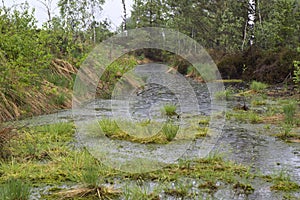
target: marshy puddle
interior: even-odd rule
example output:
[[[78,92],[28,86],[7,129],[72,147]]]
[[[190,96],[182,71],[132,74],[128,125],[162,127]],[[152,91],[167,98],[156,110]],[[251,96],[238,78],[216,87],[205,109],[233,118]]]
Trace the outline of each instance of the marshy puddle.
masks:
[[[296,183],[300,184],[300,148],[299,143],[289,144],[270,136],[266,132],[276,131],[276,127],[266,130],[263,124],[253,124],[237,122],[228,119],[223,125],[221,121],[219,127],[213,127],[216,129],[222,129],[222,134],[213,147],[213,152],[221,153],[225,158],[250,167],[252,171],[256,173],[269,174],[282,170],[286,171]],[[112,100],[97,99],[93,102],[89,102],[85,107],[80,110],[68,110],[49,115],[39,116],[29,120],[25,120],[20,123],[24,124],[37,125],[69,121],[75,121],[84,124],[88,124],[91,120],[100,119],[106,117],[113,117],[115,112],[121,118],[127,118],[129,113],[132,120],[136,121],[149,119],[163,122],[167,120],[160,112],[161,105],[168,103],[179,104],[185,97],[186,93],[179,93],[184,96],[179,96],[160,82],[161,75],[165,69],[161,66],[157,66],[156,71],[151,70],[147,71],[147,68],[137,68],[139,72],[146,76],[151,76],[151,80],[141,90],[136,92],[133,100],[129,104],[129,110],[121,106],[125,103],[118,99]],[[115,155],[116,161],[126,160],[125,155],[129,156],[134,155],[138,158],[145,159],[152,155],[156,155],[152,162],[170,163],[177,162],[178,158],[189,159],[194,159],[199,157],[199,150],[205,145],[202,138],[180,143],[176,143],[168,149],[158,144],[140,144],[122,140],[114,140],[114,148],[109,148],[105,154]],[[197,106],[185,104],[183,108],[178,106],[179,119],[173,119],[174,123],[185,124],[189,120],[222,112],[225,106],[229,111],[238,103],[237,100],[228,101],[227,105],[223,101],[219,104],[212,105],[208,89],[206,84],[187,80],[195,93]],[[243,194],[238,194],[229,187],[221,188],[212,195],[206,194],[208,198],[221,199],[282,199],[282,194],[279,192],[272,192],[268,183],[257,180],[253,180],[252,186],[256,189],[253,193],[247,196]],[[184,85],[176,85],[176,91],[182,91],[187,90]],[[150,182],[146,182],[144,187],[154,188],[156,183]],[[97,146],[97,140],[91,140],[91,146]],[[176,199],[176,198],[168,196],[161,196],[162,199]],[[197,183],[193,183],[196,184],[193,188],[199,193]],[[300,198],[300,192],[296,192],[295,195]],[[81,133],[79,129],[79,139]],[[100,150],[105,151],[105,147]],[[174,84],[169,82],[168,85]],[[219,126],[216,122],[215,126]]]

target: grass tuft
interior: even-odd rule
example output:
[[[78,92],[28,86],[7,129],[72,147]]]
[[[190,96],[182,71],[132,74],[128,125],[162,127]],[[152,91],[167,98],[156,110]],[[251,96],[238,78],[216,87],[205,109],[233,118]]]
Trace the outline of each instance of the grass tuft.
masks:
[[[255,81],[252,81],[250,87],[250,89],[256,92],[260,92],[266,89],[268,86],[267,84]]]
[[[17,179],[15,179],[9,178],[0,188],[0,199],[7,200],[28,200],[30,196],[30,193],[31,187],[27,184]]]
[[[90,166],[87,166],[84,170],[82,174],[82,179],[83,183],[85,183],[86,184],[88,188],[97,188],[99,185],[98,168],[92,165],[88,165]]]
[[[172,141],[175,138],[178,131],[179,127],[178,125],[174,125],[170,123],[166,123],[162,128],[162,131],[168,141]]]
[[[227,90],[220,91],[215,93],[215,98],[218,100],[231,100],[233,97],[234,92],[233,89],[229,88],[225,89]]]
[[[289,124],[293,124],[294,122],[294,115],[295,117],[297,107],[295,102],[291,102],[288,104],[283,106],[283,110],[285,118],[285,123]]]
[[[120,131],[120,130],[116,122],[117,121],[115,121],[111,119],[105,118],[99,121],[99,125],[102,130],[107,137],[109,137],[115,134]]]
[[[149,191],[151,190],[148,187],[144,186],[142,186],[134,184],[135,185],[125,185],[123,193],[125,200],[137,199],[150,200],[155,200],[159,199],[159,197],[158,190]]]
[[[161,110],[161,112],[167,115],[168,116],[172,116],[177,115],[176,111],[177,107],[176,105],[172,104],[166,104]]]
[[[271,186],[271,190],[282,191],[290,192],[291,191],[298,191],[300,188],[300,187],[297,183],[292,181],[290,176],[284,171],[281,170],[281,171],[274,173],[270,175],[265,176],[264,178],[268,180],[273,182],[273,185]]]
[[[226,112],[226,118],[230,120],[231,119],[233,118],[238,121],[243,122],[250,123],[254,124],[263,122],[262,121],[262,118],[256,113],[252,111],[248,111],[238,110],[239,111]]]

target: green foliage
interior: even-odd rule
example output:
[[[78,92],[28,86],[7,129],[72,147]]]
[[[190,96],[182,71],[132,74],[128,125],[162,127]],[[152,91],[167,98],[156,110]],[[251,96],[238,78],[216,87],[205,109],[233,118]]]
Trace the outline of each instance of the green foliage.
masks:
[[[191,189],[192,189],[193,185],[192,183],[188,183],[181,181],[175,181],[177,182],[173,183],[174,187],[170,188],[168,187],[164,189],[165,193],[170,195],[183,198],[189,197],[192,195],[190,194],[189,193]]]
[[[261,97],[256,97],[251,100],[251,105],[254,106],[262,106],[267,104],[266,100],[265,100]]]
[[[56,86],[71,89],[73,83],[70,77],[66,78],[59,75],[53,75],[53,67],[51,63],[54,59],[65,60],[78,68],[96,43],[101,41],[112,34],[109,30],[109,23],[106,21],[96,21],[95,16],[97,11],[101,10],[102,0],[85,0],[73,2],[69,1],[61,0],[58,6],[62,11],[61,16],[55,16],[41,28],[37,28],[34,12],[30,10],[28,3],[20,4],[10,8],[4,6],[0,8],[0,36],[1,40],[0,47],[0,116],[2,120],[14,119],[26,114],[41,114],[57,107],[68,106],[64,104],[69,97],[65,95],[48,95],[46,90],[50,88],[47,84],[49,82],[54,83]],[[32,102],[37,100],[40,101],[35,107]],[[51,102],[50,106],[45,104]],[[71,28],[69,25],[75,25]]]
[[[179,127],[178,125],[174,125],[170,123],[167,123],[163,125],[162,130],[163,134],[165,135],[167,140],[170,141],[171,141],[175,138],[178,131]]]
[[[256,91],[256,92],[260,92],[268,87],[268,85],[260,82],[254,81],[252,81],[250,87],[250,89]]]
[[[88,187],[93,188],[95,188],[99,186],[98,167],[93,166],[96,165],[94,162],[94,165],[88,164],[90,165],[86,166],[82,174],[82,179],[83,183],[85,183]]]
[[[67,98],[65,94],[64,93],[60,93],[62,94],[59,94],[55,97],[54,102],[56,105],[64,105],[65,102]]]
[[[133,8],[131,20],[127,25],[128,28],[142,27],[161,26],[165,24],[166,20],[167,7],[166,2],[165,2],[161,0],[154,0],[150,1],[144,0],[138,0],[133,4]]]
[[[215,93],[215,98],[219,100],[228,100],[232,99],[234,93],[233,89],[229,88],[225,89],[227,90],[220,91]]]
[[[33,15],[29,10],[28,4],[24,4],[20,9],[9,12],[3,12],[0,8],[0,36],[1,40],[0,47],[1,62],[0,73],[0,92],[12,95],[12,90],[16,92],[18,96],[20,91],[28,86],[37,87],[42,79],[38,74],[42,74],[44,69],[49,65],[52,57],[49,53],[49,49],[44,45],[43,36],[36,28],[36,22]]]
[[[106,136],[107,135],[109,137],[115,134],[120,130],[115,120],[109,119],[110,118],[106,118],[102,119],[98,122],[100,127]]]
[[[294,61],[294,67],[295,67],[293,80],[294,82],[298,87],[299,89],[300,81],[300,61]]]
[[[300,90],[300,61],[294,61],[294,69],[293,76],[293,80],[299,90]],[[300,53],[300,47],[297,48],[298,53]]]
[[[221,49],[227,52],[235,52],[239,50],[247,49],[250,45],[250,40],[254,41],[254,45],[266,49],[276,49],[280,47],[286,47],[291,49],[299,44],[299,19],[300,14],[299,7],[299,3],[295,0],[286,1],[284,0],[263,0],[255,1],[255,9],[250,9],[247,1],[237,1],[233,0],[219,1],[182,1],[168,0],[164,1],[160,0],[147,1],[143,0],[134,1],[131,19],[127,25],[131,28],[150,26],[158,26],[174,28],[200,42],[204,47],[208,48]],[[255,23],[253,28],[247,24],[249,12],[255,12],[256,18]]]
[[[288,104],[283,106],[283,110],[285,117],[285,123],[289,124],[293,124],[294,120],[294,117],[296,113],[297,105],[295,102],[291,102]]]
[[[161,112],[167,115],[168,116],[178,115],[177,114],[176,112],[177,106],[173,104],[166,104],[166,106],[165,104],[161,110]]]
[[[133,56],[124,55],[124,56],[119,58],[109,65],[105,70],[100,78],[102,82],[107,84],[107,88],[97,91],[99,96],[103,98],[110,98],[112,92],[115,87],[115,85],[125,73],[131,70],[135,67],[137,66],[137,62],[135,58]]]
[[[291,131],[293,127],[291,124],[285,123],[284,123],[281,128],[282,130],[282,132],[280,134],[276,135],[277,137],[281,138],[286,139],[291,136],[292,136],[291,133]]]
[[[101,12],[102,8],[103,3],[104,5],[104,0],[83,0],[73,1],[63,0],[59,0],[58,5],[63,20],[64,18],[64,25],[68,27],[67,28],[72,30],[74,32],[88,28],[89,26],[93,26],[95,22],[96,14]]]
[[[233,118],[238,121],[243,122],[249,122],[254,124],[262,122],[262,118],[256,113],[252,111],[248,111],[238,110],[240,111],[227,112],[226,114],[226,118],[229,119]]]
[[[285,171],[281,170],[282,171],[276,172],[270,175],[265,177],[266,179],[270,179],[273,183],[273,184],[270,188],[272,189],[270,190],[283,191],[288,191],[288,192],[292,191],[296,191],[300,189],[300,187],[296,182],[292,181],[290,176]]]
[[[30,192],[31,188],[30,185],[23,182],[17,179],[14,179],[12,178],[8,180],[2,185],[0,185],[0,198],[4,200],[28,200],[30,196]]]
[[[153,192],[149,191],[151,190],[145,186],[141,186],[136,184],[132,185],[126,185],[123,192],[125,200],[137,199],[150,200],[154,200],[159,198],[159,192],[156,188]]]
[[[299,15],[300,17],[299,1],[295,0],[288,0],[290,1],[282,0],[260,0],[260,19],[259,23],[256,23],[255,34],[256,41],[256,45],[264,49],[275,49],[285,47],[292,49],[297,47],[299,43]]]

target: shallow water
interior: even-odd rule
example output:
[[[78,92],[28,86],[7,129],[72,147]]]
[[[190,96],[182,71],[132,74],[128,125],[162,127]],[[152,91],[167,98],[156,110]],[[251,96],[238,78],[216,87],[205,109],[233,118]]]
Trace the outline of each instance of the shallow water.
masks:
[[[97,100],[87,103],[82,109],[74,111],[68,110],[49,115],[45,115],[22,121],[21,123],[33,125],[70,121],[75,121],[84,125],[95,119],[99,120],[104,117],[109,117],[130,118],[135,121],[145,119],[149,119],[159,121],[166,121],[167,117],[162,115],[160,110],[162,106],[167,103],[171,103],[179,105],[178,112],[180,119],[173,119],[184,125],[187,121],[204,115],[209,117],[213,113],[223,112],[224,107],[229,110],[239,102],[236,101],[213,103],[207,85],[202,83],[198,83],[191,80],[185,80],[190,85],[179,84],[171,78],[167,82],[162,80],[164,76],[165,70],[164,66],[156,65],[154,70],[147,67],[141,67],[136,69],[136,73],[143,76],[145,83],[144,88],[130,95],[130,102],[127,95],[123,96],[124,102],[119,96],[112,100],[95,99]],[[212,146],[214,152],[222,153],[226,159],[232,160],[250,167],[252,171],[266,174],[270,174],[280,170],[286,171],[291,175],[292,179],[300,184],[300,144],[287,144],[267,134],[262,124],[251,124],[228,121],[224,123],[221,119],[219,123],[212,124],[213,128],[223,132],[220,137]],[[114,141],[114,145],[118,146],[118,148],[101,148],[102,153],[109,154],[112,159],[121,162],[125,160],[138,158],[145,159],[152,155],[157,155],[149,161],[164,163],[173,163],[179,158],[191,159],[201,157],[201,150],[204,144],[202,139],[199,139],[186,142],[177,142],[167,148],[162,145],[146,145],[133,143],[126,141]],[[219,199],[282,199],[282,194],[271,192],[269,183],[263,183],[258,180],[254,180],[253,185],[255,188],[255,192],[247,197],[243,195],[238,195],[228,188],[221,189],[214,194],[214,198]],[[186,92],[192,88],[195,93],[196,99],[192,99],[191,104],[188,104],[187,98],[190,94]],[[92,148],[98,145],[97,141],[91,141],[89,145]],[[81,139],[83,133],[79,129],[77,137]],[[276,131],[276,126],[267,131]],[[162,199],[175,199],[166,196]],[[299,191],[296,195],[300,197]]]

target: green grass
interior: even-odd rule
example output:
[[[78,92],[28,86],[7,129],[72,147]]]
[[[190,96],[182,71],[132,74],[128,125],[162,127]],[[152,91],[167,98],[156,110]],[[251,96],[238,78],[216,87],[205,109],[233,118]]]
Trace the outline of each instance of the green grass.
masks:
[[[168,116],[173,116],[178,114],[176,112],[177,106],[173,104],[166,104],[166,106],[165,104],[161,110],[162,113]]]
[[[162,128],[162,132],[165,136],[168,141],[172,141],[175,138],[178,131],[179,127],[178,125],[174,125],[170,123],[165,123],[167,124],[164,124]]]
[[[141,186],[136,184],[132,185],[127,185],[125,186],[123,191],[124,197],[125,200],[137,199],[150,200],[155,200],[159,199],[159,190],[157,189],[152,190],[154,191],[150,191],[150,189],[145,186]]]
[[[226,112],[226,118],[230,120],[230,119],[234,119],[241,122],[248,123],[256,124],[257,123],[261,123],[262,121],[262,117],[256,113],[252,111],[248,111],[238,110],[236,111],[232,111]]]
[[[99,184],[98,169],[97,167],[91,164],[85,167],[83,172],[82,173],[82,182],[85,183],[88,188],[96,188],[100,185]]]
[[[0,199],[5,200],[28,200],[30,196],[30,193],[31,189],[30,185],[21,181],[21,180],[10,178],[4,184],[0,185]]]
[[[252,81],[250,85],[250,89],[256,92],[260,92],[266,89],[268,86],[267,84],[255,81]]]
[[[72,85],[73,85],[72,80],[68,80],[66,77],[51,73],[51,72],[47,73],[46,74],[46,79],[50,82],[57,86],[69,88],[71,89]]]
[[[227,90],[216,92],[214,97],[218,100],[231,100],[233,97],[234,92],[233,89],[229,88],[225,89]]]
[[[96,136],[101,136],[100,130],[98,129],[97,125],[99,125],[106,136],[112,139],[126,140],[137,143],[146,144],[152,143],[159,144],[166,144],[174,139],[179,129],[179,126],[168,123],[164,124],[159,122],[152,121],[151,125],[149,120],[138,122],[127,121],[125,120],[118,121],[111,119],[102,119],[97,124],[93,123],[89,125],[89,134]],[[132,132],[127,132],[129,130],[121,130],[118,125],[118,123],[123,125]],[[162,127],[161,130],[157,127]],[[148,128],[147,130],[147,126],[149,126]],[[148,133],[146,133],[148,129]]]
[[[297,106],[295,102],[290,102],[286,105],[283,105],[283,110],[285,118],[285,123],[292,124],[293,124],[295,120],[294,119],[296,112]]]
[[[274,174],[264,176],[265,179],[273,183],[272,187],[271,185],[271,190],[282,191],[289,192],[294,191],[298,191],[300,190],[300,186],[295,182],[291,180],[290,176],[284,171],[281,170],[281,171],[273,173]]]
[[[102,119],[98,122],[100,127],[106,136],[110,137],[111,136],[115,134],[120,131],[120,130],[115,120],[110,119],[106,118],[105,118],[103,119]]]
[[[60,105],[64,105],[64,104],[67,99],[66,95],[62,93],[63,94],[58,94],[55,98],[55,104]]]
[[[184,198],[190,197],[195,197],[194,194],[190,194],[193,186],[191,183],[184,182],[179,180],[172,182],[173,187],[171,186],[169,186],[164,189],[165,193],[172,196]]]
[[[12,194],[18,192],[10,192],[20,190],[20,185],[22,185],[24,195],[31,188],[26,183],[30,182],[32,187],[42,187],[46,185],[55,186],[63,185],[67,183],[71,183],[71,185],[83,185],[84,188],[77,188],[80,192],[67,189],[61,193],[55,191],[55,194],[43,194],[42,199],[59,199],[67,195],[73,195],[71,199],[94,199],[98,192],[104,197],[108,197],[113,199],[116,194],[118,198],[127,199],[157,199],[158,195],[166,193],[174,198],[181,197],[196,197],[191,189],[191,185],[187,182],[183,181],[183,177],[188,180],[195,180],[199,185],[199,189],[209,193],[217,190],[216,182],[229,186],[235,190],[248,194],[253,192],[253,188],[250,182],[256,177],[272,183],[271,190],[290,191],[296,191],[299,186],[283,173],[270,176],[260,177],[250,172],[248,168],[230,161],[223,160],[222,155],[215,152],[204,158],[189,160],[179,160],[178,163],[171,164],[156,171],[133,173],[118,171],[114,169],[107,167],[92,156],[86,150],[74,148],[74,125],[70,123],[60,123],[56,124],[22,129],[17,137],[15,137],[7,144],[10,149],[12,156],[7,160],[3,160],[0,165],[0,199],[8,193]],[[116,180],[121,183],[125,183],[125,188],[121,187],[118,193],[116,189],[102,186],[105,183],[115,183]],[[149,182],[157,183],[157,188],[151,190],[143,185]],[[168,124],[173,131],[177,129],[176,125]],[[162,134],[160,135],[166,142],[166,137]],[[203,128],[207,128],[207,121],[206,121]],[[195,122],[199,126],[199,118]],[[17,180],[12,182],[11,177]],[[17,186],[11,186],[14,182]],[[174,184],[174,187],[168,187]],[[96,124],[99,127],[98,121]]]
[[[293,125],[285,123],[283,123],[280,128],[280,131],[282,131],[273,135],[274,136],[288,142],[295,140],[300,140],[300,134],[292,131],[293,129]]]
[[[251,103],[252,106],[263,106],[267,104],[267,103],[264,99],[260,98],[256,98],[252,100]]]

